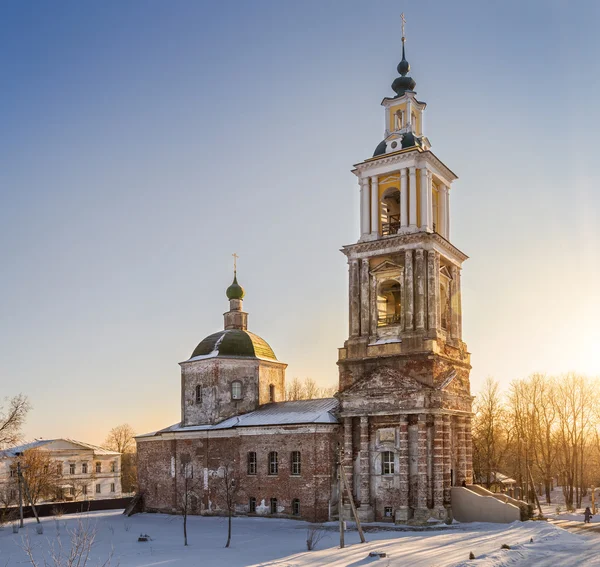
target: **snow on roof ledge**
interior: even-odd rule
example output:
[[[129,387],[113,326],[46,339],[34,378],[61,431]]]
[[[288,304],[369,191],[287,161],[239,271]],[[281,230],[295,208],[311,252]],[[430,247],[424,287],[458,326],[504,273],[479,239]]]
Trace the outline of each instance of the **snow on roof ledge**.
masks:
[[[155,432],[136,436],[136,438],[147,438],[168,433],[218,430],[231,429],[239,427],[252,427],[286,425],[319,424],[335,424],[340,423],[334,413],[338,407],[338,400],[334,398],[280,402],[276,402],[264,405],[252,412],[229,418],[217,424],[211,425],[207,424],[190,426],[183,426],[176,424]]]

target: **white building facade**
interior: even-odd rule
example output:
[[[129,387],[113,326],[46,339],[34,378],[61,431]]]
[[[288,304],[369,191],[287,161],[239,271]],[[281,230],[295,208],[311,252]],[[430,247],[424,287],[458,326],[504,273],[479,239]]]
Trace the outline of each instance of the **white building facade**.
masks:
[[[121,481],[121,454],[116,452],[86,443],[69,439],[60,439],[40,440],[0,451],[0,492],[5,504],[17,504],[17,463],[20,462],[25,479],[29,476],[31,484],[36,482],[30,475],[45,476],[52,489],[44,490],[43,501],[59,501],[92,500],[120,498],[122,494]],[[40,455],[37,459],[33,458],[33,454]],[[28,476],[28,462],[31,469]]]

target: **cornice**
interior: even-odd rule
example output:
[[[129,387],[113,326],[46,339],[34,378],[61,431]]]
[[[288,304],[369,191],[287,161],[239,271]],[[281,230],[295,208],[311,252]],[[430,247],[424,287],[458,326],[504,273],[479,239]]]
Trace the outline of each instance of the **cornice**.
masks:
[[[411,147],[391,153],[366,159],[364,161],[354,165],[353,173],[359,177],[366,171],[376,166],[399,164],[416,157],[430,162],[444,173],[450,183],[459,177],[451,170],[430,150],[424,150],[418,147]]]
[[[392,237],[387,237],[344,246],[341,250],[348,258],[376,251],[387,253],[388,248],[396,248],[403,245],[422,244],[437,244],[439,248],[447,252],[462,262],[468,259],[468,256],[453,245],[447,240],[437,233],[417,232],[413,233],[400,234]]]

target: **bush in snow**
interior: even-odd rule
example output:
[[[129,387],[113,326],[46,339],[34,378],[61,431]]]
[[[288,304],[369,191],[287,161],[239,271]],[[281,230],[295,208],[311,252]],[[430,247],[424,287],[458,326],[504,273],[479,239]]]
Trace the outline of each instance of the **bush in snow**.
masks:
[[[325,535],[325,531],[322,525],[318,524],[319,525],[310,526],[307,530],[307,541],[306,539],[307,549],[310,551],[314,549],[318,543]]]

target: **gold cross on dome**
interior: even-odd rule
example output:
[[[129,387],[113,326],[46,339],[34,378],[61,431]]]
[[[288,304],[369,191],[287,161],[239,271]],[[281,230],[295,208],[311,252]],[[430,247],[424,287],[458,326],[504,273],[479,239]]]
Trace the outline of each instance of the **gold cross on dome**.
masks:
[[[401,15],[401,22],[402,36],[403,41],[405,37],[405,26],[406,20],[403,12]]]
[[[235,253],[232,254],[232,255],[234,259],[234,272],[238,271],[237,270],[237,259],[240,257]]]

